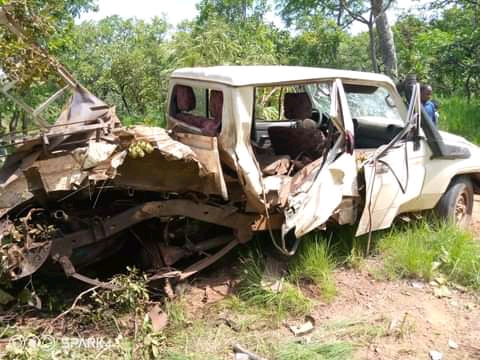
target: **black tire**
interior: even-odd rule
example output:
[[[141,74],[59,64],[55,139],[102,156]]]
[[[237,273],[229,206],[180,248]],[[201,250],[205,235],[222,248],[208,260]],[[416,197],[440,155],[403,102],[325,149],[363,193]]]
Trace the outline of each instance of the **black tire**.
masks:
[[[474,197],[473,186],[471,180],[467,177],[463,176],[454,179],[449,186],[441,198],[435,209],[435,213],[440,217],[457,224],[461,226],[466,226],[470,225],[472,216]]]

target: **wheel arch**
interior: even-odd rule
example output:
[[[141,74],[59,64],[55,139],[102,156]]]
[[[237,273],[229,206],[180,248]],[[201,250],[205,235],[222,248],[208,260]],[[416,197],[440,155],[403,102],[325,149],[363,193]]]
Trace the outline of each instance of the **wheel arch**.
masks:
[[[447,189],[448,189],[453,182],[460,178],[467,178],[472,182],[474,194],[480,194],[480,172],[472,172],[470,173],[460,173],[453,176],[448,184]]]

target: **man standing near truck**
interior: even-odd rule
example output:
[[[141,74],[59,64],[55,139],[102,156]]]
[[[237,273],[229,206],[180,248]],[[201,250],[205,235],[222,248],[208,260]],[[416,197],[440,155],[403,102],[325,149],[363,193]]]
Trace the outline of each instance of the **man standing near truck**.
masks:
[[[435,126],[437,126],[438,116],[436,103],[432,101],[432,87],[429,85],[422,85],[420,90],[421,94],[421,102],[423,107],[425,111],[428,115]]]

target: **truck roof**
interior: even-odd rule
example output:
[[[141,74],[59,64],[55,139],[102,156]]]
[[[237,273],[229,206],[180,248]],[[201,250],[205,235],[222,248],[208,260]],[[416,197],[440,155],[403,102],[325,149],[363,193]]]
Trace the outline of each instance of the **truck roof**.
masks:
[[[387,84],[394,86],[393,81],[385,75],[373,73],[336,69],[294,66],[272,65],[226,65],[224,66],[182,68],[174,71],[171,76],[173,78],[179,78],[215,82],[233,86],[244,86],[289,83],[304,81],[310,81],[339,78],[346,80],[356,80]]]

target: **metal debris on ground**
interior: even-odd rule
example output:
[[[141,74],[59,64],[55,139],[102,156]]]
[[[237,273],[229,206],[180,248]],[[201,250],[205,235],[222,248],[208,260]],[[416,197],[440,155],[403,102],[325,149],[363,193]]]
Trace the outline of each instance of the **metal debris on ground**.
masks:
[[[235,344],[233,345],[233,349],[235,356],[235,360],[266,360],[266,359],[246,349],[242,346],[239,344]]]
[[[241,330],[241,326],[232,320],[227,318],[222,317],[218,319],[224,323],[224,324],[230,328],[235,332],[240,332]]]
[[[411,286],[416,289],[423,289],[425,287],[425,283],[423,282],[413,281],[412,283],[411,281]]]
[[[30,299],[28,301],[28,305],[29,305],[37,309],[37,310],[41,310],[42,308],[42,302],[39,296],[34,292],[33,291],[30,295]]]
[[[249,360],[251,359],[249,355],[244,353],[236,352],[234,355],[234,360]]]
[[[451,297],[451,291],[445,286],[439,286],[441,287],[435,287],[434,290],[433,288],[434,296],[438,298]]]
[[[299,325],[288,325],[289,330],[295,335],[293,336],[302,336],[310,333],[314,330],[315,326],[315,321],[313,317],[308,315],[305,318],[304,323],[303,323]]]

